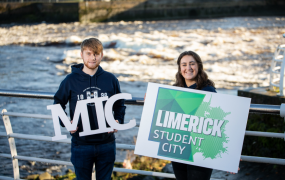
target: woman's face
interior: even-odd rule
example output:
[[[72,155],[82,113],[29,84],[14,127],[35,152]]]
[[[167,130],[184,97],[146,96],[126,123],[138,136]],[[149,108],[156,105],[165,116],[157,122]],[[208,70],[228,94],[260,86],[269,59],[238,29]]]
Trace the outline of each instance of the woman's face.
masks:
[[[198,65],[196,61],[192,56],[187,55],[183,57],[180,62],[181,75],[185,78],[185,81],[195,81],[195,79],[198,73]]]

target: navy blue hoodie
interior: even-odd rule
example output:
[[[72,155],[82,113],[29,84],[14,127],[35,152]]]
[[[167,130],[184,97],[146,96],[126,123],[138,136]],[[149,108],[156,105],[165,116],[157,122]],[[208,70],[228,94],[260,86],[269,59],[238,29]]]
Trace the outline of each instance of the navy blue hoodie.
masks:
[[[205,91],[214,92],[216,93],[216,91],[214,87],[209,85],[206,86],[201,89],[201,90]],[[192,89],[196,89],[197,88],[197,84],[196,83],[188,87],[187,86],[186,84],[185,87]]]
[[[70,115],[71,121],[73,118],[77,101],[80,100],[106,96],[110,97],[116,94],[121,93],[119,83],[117,79],[114,75],[110,73],[105,71],[99,66],[97,71],[96,71],[95,75],[91,76],[83,72],[82,70],[84,66],[83,64],[72,65],[72,73],[66,76],[66,77],[61,83],[59,88],[54,97],[54,104],[60,104],[65,111],[67,102],[69,102]],[[77,132],[72,134],[72,142],[78,144],[82,145],[101,144],[110,142],[115,140],[115,137],[113,133],[104,133],[92,135],[84,136],[79,137],[79,132],[83,131],[81,119],[81,115],[78,124],[78,128]],[[124,100],[117,100],[113,106],[114,118],[119,121],[120,125],[124,123],[124,119],[125,111]],[[91,130],[98,129],[98,125],[95,107],[95,103],[89,103],[87,106],[88,111]],[[103,106],[105,106],[106,101],[103,101]],[[63,123],[60,120],[60,124],[64,127]],[[108,128],[110,126],[107,124]]]

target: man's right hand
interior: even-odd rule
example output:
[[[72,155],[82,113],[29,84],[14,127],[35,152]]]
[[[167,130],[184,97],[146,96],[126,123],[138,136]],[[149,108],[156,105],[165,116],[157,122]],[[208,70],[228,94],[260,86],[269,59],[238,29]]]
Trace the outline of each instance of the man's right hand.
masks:
[[[71,134],[75,133],[78,129],[78,128],[77,126],[76,130],[70,131]],[[72,119],[71,124],[73,121]]]

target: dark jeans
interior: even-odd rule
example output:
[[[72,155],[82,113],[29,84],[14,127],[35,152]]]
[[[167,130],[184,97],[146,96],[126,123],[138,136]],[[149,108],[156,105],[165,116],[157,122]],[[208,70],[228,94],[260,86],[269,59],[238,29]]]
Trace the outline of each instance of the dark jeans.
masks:
[[[116,146],[115,141],[112,141],[112,142],[104,144],[96,145],[78,145],[74,143],[71,144],[71,161],[75,169],[75,172],[77,180],[91,180],[92,174],[92,169],[95,162],[96,180],[111,180],[111,177],[114,165],[116,150]]]
[[[210,180],[210,179],[212,172],[213,169],[206,168],[197,166],[190,165],[174,162],[172,162],[172,164],[174,172],[176,179],[177,180]]]

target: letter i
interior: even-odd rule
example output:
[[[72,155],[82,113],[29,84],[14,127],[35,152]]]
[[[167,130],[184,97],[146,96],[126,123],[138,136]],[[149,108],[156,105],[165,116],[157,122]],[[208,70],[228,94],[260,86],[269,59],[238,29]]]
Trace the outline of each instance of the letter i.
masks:
[[[168,122],[169,112],[170,111],[165,111],[165,116],[164,120],[163,127],[166,127]]]
[[[202,117],[201,116],[199,125],[198,129],[198,133],[201,134],[202,132],[203,125],[204,121],[204,117]]]
[[[169,148],[169,152],[171,152],[171,150],[172,144],[170,144]]]

